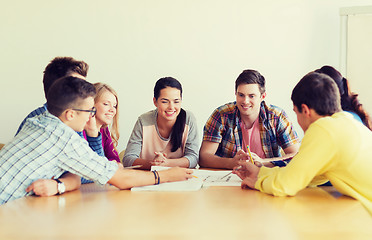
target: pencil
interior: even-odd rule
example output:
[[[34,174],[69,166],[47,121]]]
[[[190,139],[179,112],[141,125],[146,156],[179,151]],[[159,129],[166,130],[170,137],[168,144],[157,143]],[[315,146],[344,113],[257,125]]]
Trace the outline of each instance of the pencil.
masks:
[[[125,169],[130,169],[139,168],[143,166],[141,165],[135,165],[133,166],[125,167]]]
[[[220,178],[221,180],[226,177],[232,174],[232,172],[230,172],[224,176]]]
[[[250,145],[247,145],[247,149],[249,154],[250,160],[252,163],[253,165],[254,163],[254,162],[252,158],[251,152],[249,146]]]
[[[224,176],[219,179],[222,179],[232,174],[233,172],[232,171],[230,172]],[[238,166],[235,170],[238,170],[242,168],[242,166]]]

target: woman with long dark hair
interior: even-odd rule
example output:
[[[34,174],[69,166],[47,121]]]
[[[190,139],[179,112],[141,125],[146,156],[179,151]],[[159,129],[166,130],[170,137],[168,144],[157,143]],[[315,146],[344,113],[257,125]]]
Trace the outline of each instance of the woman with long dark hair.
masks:
[[[158,80],[154,88],[154,94],[153,101],[156,109],[143,114],[138,118],[128,142],[123,161],[125,167],[136,165],[142,165],[142,169],[150,169],[152,165],[175,167],[174,166],[193,168],[197,165],[198,161],[199,142],[196,121],[192,113],[181,108],[182,98],[182,87],[179,81],[171,77],[166,77]]]
[[[315,72],[322,73],[327,75],[331,77],[336,83],[339,89],[341,98],[341,102],[342,110],[346,111],[352,114],[354,118],[362,122],[372,131],[372,123],[371,119],[369,115],[363,107],[358,98],[358,94],[350,91],[349,86],[348,80],[342,76],[340,72],[339,72],[334,68],[330,66],[324,66],[319,69],[315,70]]]

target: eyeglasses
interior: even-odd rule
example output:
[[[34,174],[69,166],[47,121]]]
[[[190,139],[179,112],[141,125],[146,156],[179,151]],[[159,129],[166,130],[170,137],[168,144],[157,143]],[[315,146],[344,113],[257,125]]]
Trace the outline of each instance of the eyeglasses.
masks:
[[[84,112],[89,112],[92,118],[93,117],[96,115],[96,111],[97,111],[95,107],[91,107],[93,108],[90,110],[75,109],[72,109],[72,110]]]

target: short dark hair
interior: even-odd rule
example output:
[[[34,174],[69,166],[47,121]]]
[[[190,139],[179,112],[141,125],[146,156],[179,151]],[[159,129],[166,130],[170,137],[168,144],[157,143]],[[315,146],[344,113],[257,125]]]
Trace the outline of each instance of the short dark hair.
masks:
[[[47,65],[44,71],[43,81],[45,98],[47,94],[49,89],[57,79],[59,79],[65,76],[70,73],[77,73],[82,76],[86,77],[89,69],[89,65],[83,61],[78,61],[71,57],[56,57]]]
[[[182,143],[182,138],[186,122],[186,114],[185,110],[181,108],[179,115],[178,115],[175,123],[173,126],[170,141],[172,145],[171,152],[174,152],[181,147]],[[154,89],[154,97],[156,100],[159,98],[161,90],[167,87],[175,88],[179,90],[180,90],[180,95],[182,99],[182,86],[180,82],[176,79],[172,77],[163,77],[165,78],[160,78],[156,83]]]
[[[78,108],[81,101],[89,97],[95,97],[96,91],[94,85],[82,79],[75,77],[69,76],[57,80],[50,88],[47,95],[47,108],[50,113],[58,117],[67,109],[72,108]]]
[[[258,72],[259,71],[247,69],[249,70],[244,70],[238,77],[235,82],[235,91],[237,91],[238,86],[242,84],[257,84],[259,85],[259,89],[261,94],[265,93],[265,78]]]
[[[314,72],[310,72],[302,78],[292,91],[291,99],[293,103],[297,108],[299,112],[302,112],[302,104],[306,104],[310,108],[315,110],[318,115],[325,116],[329,116],[337,112],[341,111],[340,97],[339,90],[336,84],[328,75],[320,73]]]

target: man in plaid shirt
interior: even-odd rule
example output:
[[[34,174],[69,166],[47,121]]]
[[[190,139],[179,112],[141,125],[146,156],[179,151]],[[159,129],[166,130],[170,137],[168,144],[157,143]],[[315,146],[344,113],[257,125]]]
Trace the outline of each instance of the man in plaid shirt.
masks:
[[[95,115],[94,100],[96,91],[93,85],[84,80],[70,76],[56,81],[50,88],[47,95],[47,110],[39,116],[27,119],[17,136],[0,150],[0,205],[12,200],[31,194],[42,196],[49,196],[59,194],[76,189],[80,187],[80,177],[102,184],[109,183],[121,189],[126,189],[136,186],[141,186],[166,182],[186,180],[192,177],[192,170],[183,168],[171,168],[163,171],[155,172],[125,169],[115,161],[109,161],[105,156],[100,156],[90,148],[87,141],[79,136],[76,132],[81,132],[89,120]],[[54,181],[54,186],[45,189],[43,181]],[[65,173],[72,175],[68,178],[62,178]]]
[[[289,160],[296,154],[299,148],[300,141],[286,113],[281,108],[271,105],[267,105],[264,101],[266,96],[265,87],[265,79],[257,70],[244,70],[239,76],[235,83],[235,89],[236,101],[218,107],[212,114],[207,121],[204,127],[203,141],[200,151],[200,161],[199,163],[201,167],[233,169],[239,160],[247,160],[250,158],[248,148],[253,159],[259,167],[263,165],[270,167],[277,166],[285,166]]]

